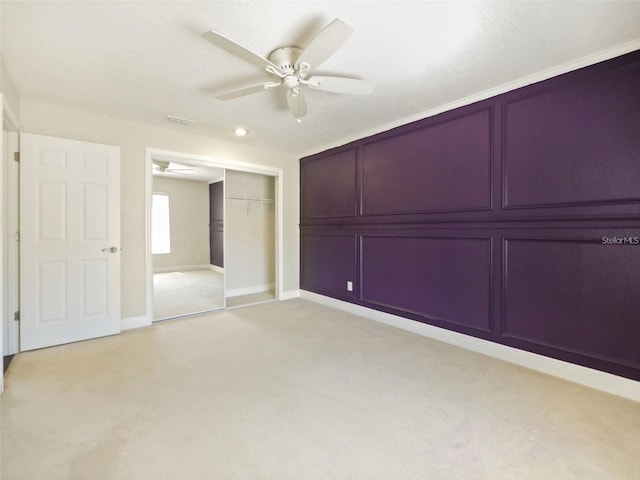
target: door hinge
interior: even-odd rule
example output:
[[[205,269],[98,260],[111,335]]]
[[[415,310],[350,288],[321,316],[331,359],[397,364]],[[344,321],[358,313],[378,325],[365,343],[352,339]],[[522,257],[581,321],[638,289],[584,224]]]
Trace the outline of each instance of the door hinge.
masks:
[[[14,311],[14,321],[18,321],[19,323],[20,319],[20,311],[16,311],[15,313]]]
[[[14,233],[14,240],[18,242],[20,241],[20,233],[21,232],[17,231],[15,232]]]
[[[14,161],[19,162],[20,160],[20,152],[14,152]]]

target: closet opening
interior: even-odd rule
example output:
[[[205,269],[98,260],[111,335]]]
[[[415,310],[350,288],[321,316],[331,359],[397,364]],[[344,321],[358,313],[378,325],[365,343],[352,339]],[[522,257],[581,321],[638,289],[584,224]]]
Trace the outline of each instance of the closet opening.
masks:
[[[281,293],[281,218],[281,170],[276,168],[216,161],[209,158],[147,148],[147,315],[149,323],[211,312],[220,309],[277,300]]]

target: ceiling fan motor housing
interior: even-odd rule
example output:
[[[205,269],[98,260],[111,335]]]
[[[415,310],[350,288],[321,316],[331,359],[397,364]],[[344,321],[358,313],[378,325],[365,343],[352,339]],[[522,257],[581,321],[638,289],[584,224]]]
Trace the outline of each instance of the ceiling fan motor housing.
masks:
[[[282,47],[273,51],[269,56],[269,61],[280,68],[284,73],[292,75],[295,74],[295,64],[302,52],[302,49],[297,47]]]
[[[156,166],[158,171],[163,173],[169,168],[170,162],[166,161],[157,160],[153,160],[153,162]]]

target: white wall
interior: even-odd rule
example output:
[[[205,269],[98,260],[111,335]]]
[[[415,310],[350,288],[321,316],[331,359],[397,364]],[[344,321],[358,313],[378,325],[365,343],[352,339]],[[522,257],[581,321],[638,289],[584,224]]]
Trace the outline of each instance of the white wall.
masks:
[[[257,201],[261,199],[275,199],[274,177],[250,173],[227,170],[225,180],[225,272],[227,297],[253,291],[267,290],[267,286],[273,285],[275,281],[275,215],[273,203]]]
[[[214,138],[190,134],[185,127],[173,126],[162,128],[38,102],[21,98],[21,129],[26,132],[121,146],[122,178],[121,182],[122,202],[121,226],[122,236],[122,314],[124,318],[146,315],[145,214],[145,151],[147,147],[209,157],[215,160],[229,164],[240,162],[254,163],[283,169],[283,268],[283,285],[285,291],[299,289],[299,237],[298,233],[299,213],[299,162],[296,156],[286,152],[257,148]]]
[[[159,192],[168,194],[169,199],[170,233],[170,253],[153,255],[153,269],[182,266],[208,265],[210,260],[209,255],[209,186],[207,182],[185,180],[153,175],[153,193]]]
[[[0,54],[0,91],[3,95],[4,108],[8,108],[12,115],[18,117],[14,120],[19,120],[20,108],[20,98],[14,84],[5,67],[4,66],[4,62]]]

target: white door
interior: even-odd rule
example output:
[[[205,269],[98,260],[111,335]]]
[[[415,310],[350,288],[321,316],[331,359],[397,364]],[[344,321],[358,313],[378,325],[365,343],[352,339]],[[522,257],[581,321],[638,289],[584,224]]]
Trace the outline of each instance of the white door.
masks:
[[[120,151],[119,147],[23,133],[20,140],[20,318],[20,341],[21,351],[29,350],[113,334],[120,332]]]

